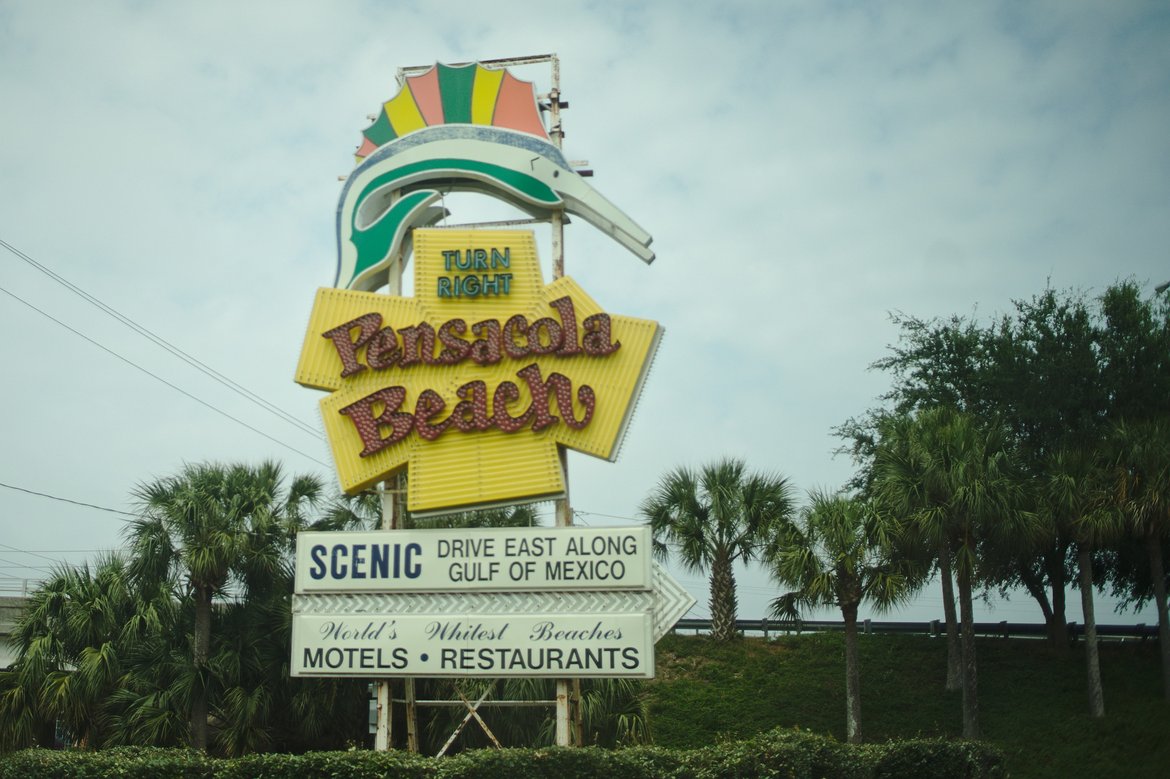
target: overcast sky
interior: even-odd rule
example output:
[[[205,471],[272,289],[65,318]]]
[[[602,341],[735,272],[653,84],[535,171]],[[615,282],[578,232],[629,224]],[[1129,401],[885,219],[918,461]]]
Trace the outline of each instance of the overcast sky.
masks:
[[[291,381],[315,290],[334,281],[336,199],[368,116],[396,93],[397,67],[555,52],[560,57],[567,156],[594,167],[593,185],[653,234],[658,260],[648,267],[582,222],[568,227],[566,269],[608,311],[659,320],[667,332],[617,464],[571,456],[572,504],[590,525],[625,521],[664,471],[731,455],[788,478],[801,490],[841,487],[853,470],[831,428],[874,405],[889,378],[866,369],[898,336],[889,314],[990,316],[1050,286],[1098,293],[1120,277],[1151,286],[1170,279],[1170,6],[1163,2],[936,3],[644,2],[247,2],[153,3],[0,0],[0,239],[162,338],[319,431],[318,394]],[[54,561],[79,562],[120,544],[125,516],[22,493],[13,487],[128,512],[136,484],[175,473],[187,462],[281,460],[288,472],[315,472],[336,485],[326,444],[217,384],[95,308],[10,252],[0,249],[1,399],[0,584],[44,576]],[[755,571],[741,577],[741,617],[760,617],[775,589]],[[1035,603],[1023,596],[993,603],[983,618],[1040,621]],[[495,214],[469,197],[448,204],[457,222]],[[929,590],[901,618],[941,617],[940,598]],[[708,614],[702,576],[675,572],[700,602],[693,615]],[[547,65],[514,71],[548,89]]]

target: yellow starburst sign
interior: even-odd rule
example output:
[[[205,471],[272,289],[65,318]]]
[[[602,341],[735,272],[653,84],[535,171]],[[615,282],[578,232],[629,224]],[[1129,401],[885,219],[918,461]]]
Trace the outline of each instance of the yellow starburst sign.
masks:
[[[607,313],[569,276],[544,285],[531,231],[417,229],[414,233],[415,298],[331,288],[319,288],[297,368],[296,382],[332,393],[319,403],[343,491],[354,493],[409,467],[408,509],[422,513],[553,498],[565,494],[565,479],[557,447],[561,446],[613,461],[662,332],[657,322]]]

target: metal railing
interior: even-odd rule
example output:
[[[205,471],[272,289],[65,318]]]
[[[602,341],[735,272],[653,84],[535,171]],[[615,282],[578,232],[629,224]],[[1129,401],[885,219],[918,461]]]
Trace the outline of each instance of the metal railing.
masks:
[[[39,580],[23,578],[7,577],[0,577],[0,597],[27,597],[30,591],[38,587],[42,582]]]
[[[831,632],[844,630],[844,621],[802,620],[740,620],[736,621],[736,630],[742,634],[762,634],[764,638],[782,634],[798,634],[804,632]],[[936,636],[945,635],[945,623],[940,620],[921,622],[861,620],[858,627],[864,634],[914,634]],[[1045,624],[1001,622],[974,622],[974,629],[977,635],[1007,638],[1046,638],[1049,630]],[[1157,625],[1138,624],[1125,625],[1097,624],[1096,630],[1099,639],[1157,639]],[[708,618],[683,618],[676,623],[672,632],[692,631],[697,634],[711,632],[712,620]],[[1083,634],[1084,626],[1070,621],[1068,628],[1070,640],[1078,640]]]

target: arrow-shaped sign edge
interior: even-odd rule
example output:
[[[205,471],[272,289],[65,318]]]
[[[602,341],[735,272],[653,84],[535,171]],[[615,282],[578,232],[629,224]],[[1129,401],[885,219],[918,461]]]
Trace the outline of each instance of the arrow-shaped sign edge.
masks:
[[[652,589],[648,591],[563,591],[485,592],[387,593],[318,593],[293,595],[292,614],[365,614],[372,615],[417,614],[449,615],[456,614],[575,614],[650,612],[653,618],[653,634],[655,643],[672,629],[676,623],[697,601],[656,561],[652,567]]]

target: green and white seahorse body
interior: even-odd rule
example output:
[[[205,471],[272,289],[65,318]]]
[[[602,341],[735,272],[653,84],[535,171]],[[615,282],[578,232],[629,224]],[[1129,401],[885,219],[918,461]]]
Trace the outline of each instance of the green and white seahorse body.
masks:
[[[559,150],[549,142],[527,134],[501,128],[472,125],[439,125],[419,130],[382,146],[364,160],[348,177],[342,191],[337,212],[338,266],[334,287],[371,291],[385,284],[387,269],[409,251],[408,236],[413,228],[433,225],[447,213],[436,204],[445,192],[457,191],[479,192],[503,200],[540,219],[559,210],[581,217],[648,263],[654,260],[649,234],[593,188],[570,167]]]

